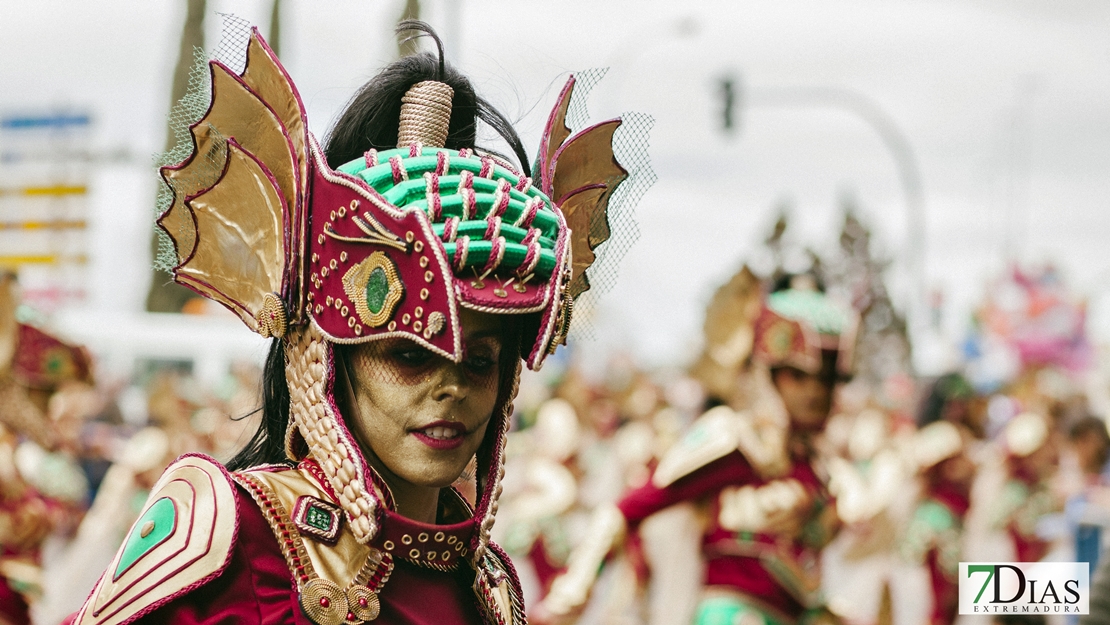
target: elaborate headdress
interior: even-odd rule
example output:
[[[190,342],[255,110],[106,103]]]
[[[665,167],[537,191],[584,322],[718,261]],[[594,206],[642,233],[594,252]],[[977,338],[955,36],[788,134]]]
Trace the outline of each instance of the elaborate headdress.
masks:
[[[823,365],[822,352],[836,352],[836,372],[843,376],[851,375],[852,357],[857,321],[855,314],[836,305],[828,296],[814,288],[794,287],[770,293],[765,299],[763,309],[755,324],[753,356],[770,368],[788,366],[810,373],[819,373]]]
[[[45,398],[68,381],[92,383],[92,365],[90,355],[83,347],[72,345],[34,326],[19,322],[16,317],[17,299],[15,292],[15,277],[11,274],[0,271],[0,426],[6,426],[18,433],[29,437],[44,447],[52,447],[54,435],[46,415]]]
[[[567,81],[547,124],[531,178],[496,156],[471,149],[446,149],[454,94],[450,85],[433,79],[410,85],[402,101],[396,149],[373,150],[333,170],[307,127],[304,105],[288,75],[257,31],[252,31],[242,73],[218,61],[210,61],[211,103],[203,118],[190,126],[193,150],[184,161],[161,169],[173,200],[158,222],[173,241],[175,280],[231,309],[252,331],[284,340],[291,411],[285,452],[296,461],[304,450],[319,463],[360,542],[368,542],[378,531],[380,498],[369,481],[374,477],[335,404],[335,346],[403,336],[456,363],[463,357],[459,309],[523,316],[522,358],[535,370],[566,336],[574,298],[590,287],[586,275],[596,248],[608,238],[606,211],[608,200],[627,173],[613,156],[612,140],[621,118],[603,122],[572,135],[565,122],[576,79]],[[481,526],[470,549],[476,565],[482,564],[498,493],[514,383],[497,412],[479,454],[479,499],[475,515]]]

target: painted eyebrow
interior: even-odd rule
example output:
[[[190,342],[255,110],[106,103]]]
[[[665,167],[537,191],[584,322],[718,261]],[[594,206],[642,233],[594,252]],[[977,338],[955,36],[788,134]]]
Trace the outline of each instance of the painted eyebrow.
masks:
[[[466,341],[475,340],[479,340],[487,338],[500,338],[501,330],[499,329],[489,329],[485,330],[481,330],[466,336]]]

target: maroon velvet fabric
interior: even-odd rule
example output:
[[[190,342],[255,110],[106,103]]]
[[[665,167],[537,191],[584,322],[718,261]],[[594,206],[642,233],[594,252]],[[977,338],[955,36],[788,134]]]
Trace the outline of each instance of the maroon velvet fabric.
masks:
[[[926,553],[926,563],[929,573],[933,598],[933,607],[930,619],[931,625],[950,625],[956,618],[959,606],[958,583],[955,578],[951,578],[939,565],[937,548],[933,547]]]
[[[720,527],[717,522],[717,496],[725,487],[747,485],[760,485],[766,482],[755,471],[739,451],[735,451],[660,489],[650,483],[628,494],[617,506],[633,529],[646,517],[667,507],[684,501],[699,500],[711,500],[711,522],[703,538],[703,550],[707,558],[705,585],[730,587],[752,597],[792,618],[799,617],[805,609],[787,590],[779,584],[756,557],[736,555],[737,533]],[[789,477],[796,479],[812,491],[823,489],[811,466],[804,461],[796,461]],[[746,535],[744,540],[771,545],[781,538],[769,535]],[[804,548],[794,544],[792,551],[795,555],[801,556]]]
[[[945,571],[940,565],[938,548],[934,546],[926,553],[926,565],[929,571],[933,600],[933,607],[930,621],[932,625],[949,625],[954,622],[957,615],[959,602],[957,577],[950,571]],[[954,516],[958,524],[962,524],[970,505],[970,489],[968,484],[961,484],[938,479],[929,482],[928,496],[947,508]]]
[[[379,596],[382,608],[380,616],[374,621],[373,625],[443,625],[450,624],[471,625],[482,625],[483,621],[478,612],[475,593],[470,589],[475,579],[473,570],[465,564],[461,565],[453,572],[445,573],[411,564],[402,559],[396,559],[393,573]]]
[[[27,625],[31,623],[28,605],[22,595],[14,591],[10,586],[7,579],[0,577],[0,624],[9,625]]]
[[[542,534],[533,543],[532,547],[528,552],[527,556],[532,565],[545,595],[556,576],[563,570],[558,566],[552,564]]]
[[[190,625],[285,624],[312,625],[299,608],[297,592],[283,556],[268,524],[252,498],[238,485],[236,491],[239,516],[239,531],[231,560],[222,575],[205,585],[179,597],[134,622],[141,625],[172,624]],[[474,579],[473,570],[463,563],[455,572],[441,572],[416,566],[397,558],[393,572],[379,596],[383,610],[374,625],[404,625],[481,624],[475,596],[470,589]],[[75,615],[66,620],[66,625],[71,623]]]
[[[1025,534],[1017,527],[1016,523],[1010,523],[1007,529],[1015,547],[1016,559],[1019,562],[1038,562],[1047,554],[1049,547],[1049,543],[1039,538],[1034,534]]]

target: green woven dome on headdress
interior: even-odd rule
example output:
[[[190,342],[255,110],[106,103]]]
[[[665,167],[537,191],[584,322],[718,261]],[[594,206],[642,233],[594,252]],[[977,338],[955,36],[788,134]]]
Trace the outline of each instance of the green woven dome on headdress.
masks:
[[[821,334],[839,336],[849,327],[850,319],[848,315],[831,301],[824,293],[814,290],[787,289],[769,294],[766,307],[785,318],[803,322]]]
[[[491,253],[500,251],[502,260],[492,265],[498,271],[512,270],[544,279],[550,276],[556,265],[555,245],[563,227],[547,196],[531,185],[531,179],[514,172],[488,156],[479,155],[468,149],[459,151],[443,148],[423,147],[416,157],[410,147],[369,153],[340,167],[339,171],[362,179],[383,196],[386,201],[399,208],[417,209],[428,215],[435,234],[443,243],[449,260],[456,273],[471,267],[478,273],[488,266]],[[503,236],[505,249],[498,251],[494,240]],[[531,257],[530,247],[537,244],[539,252],[538,259]]]

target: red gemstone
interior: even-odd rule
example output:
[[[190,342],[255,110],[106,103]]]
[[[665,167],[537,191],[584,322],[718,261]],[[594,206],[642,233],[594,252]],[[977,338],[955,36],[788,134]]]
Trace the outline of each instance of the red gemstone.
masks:
[[[326,597],[321,597],[320,601],[319,602],[322,607],[326,608],[330,606],[330,600]]]
[[[348,612],[346,619],[349,621],[355,621],[356,619],[355,615],[351,612]]]
[[[366,598],[364,597],[360,597],[358,601],[360,607],[366,608],[368,606],[368,602]]]

